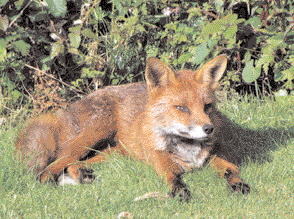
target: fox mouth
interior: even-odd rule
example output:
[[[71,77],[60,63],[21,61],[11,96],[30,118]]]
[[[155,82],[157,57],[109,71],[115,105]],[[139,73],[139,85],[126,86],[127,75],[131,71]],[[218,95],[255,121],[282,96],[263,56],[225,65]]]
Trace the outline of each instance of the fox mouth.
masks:
[[[185,141],[189,141],[202,142],[206,143],[204,142],[210,142],[212,138],[210,137],[212,136],[197,137],[197,138],[190,135],[189,133],[185,132],[180,132],[179,130],[179,135],[174,135],[177,136],[180,140]]]
[[[198,145],[203,143],[204,144],[208,144],[212,142],[212,140],[211,136],[208,136],[200,138],[194,138],[188,134],[184,133],[186,134],[180,134],[178,135],[174,134],[170,134],[166,135],[166,139],[169,139],[172,144],[181,144],[183,143],[187,145]]]

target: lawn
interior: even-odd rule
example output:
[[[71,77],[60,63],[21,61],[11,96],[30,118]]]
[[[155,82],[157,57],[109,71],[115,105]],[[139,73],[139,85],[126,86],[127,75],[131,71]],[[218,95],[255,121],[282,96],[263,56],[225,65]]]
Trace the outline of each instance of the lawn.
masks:
[[[231,157],[238,161],[243,180],[251,186],[251,194],[244,196],[233,193],[224,180],[219,178],[217,173],[210,168],[205,167],[201,170],[185,174],[183,178],[192,193],[192,198],[189,203],[179,202],[177,198],[151,198],[134,201],[134,199],[148,193],[156,191],[165,194],[170,192],[165,182],[157,176],[154,170],[139,161],[113,154],[106,163],[94,167],[96,178],[92,185],[85,185],[58,187],[51,185],[43,185],[36,181],[33,175],[23,173],[21,165],[13,160],[14,142],[17,130],[10,124],[23,123],[22,121],[7,121],[1,128],[1,136],[0,151],[2,159],[0,177],[0,218],[117,218],[121,212],[128,212],[135,218],[258,218],[294,218],[294,146],[294,100],[293,96],[279,97],[276,101],[270,100],[261,101],[257,100],[241,101],[237,98],[223,101],[219,104],[219,108],[232,122],[230,126],[234,133],[234,138],[230,144]]]

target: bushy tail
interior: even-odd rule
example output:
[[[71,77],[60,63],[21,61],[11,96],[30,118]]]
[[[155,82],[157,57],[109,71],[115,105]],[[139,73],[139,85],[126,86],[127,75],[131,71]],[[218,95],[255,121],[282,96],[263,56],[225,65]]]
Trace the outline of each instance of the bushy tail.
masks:
[[[51,114],[47,114],[29,122],[29,123],[19,134],[15,144],[16,148],[16,159],[20,161],[26,171],[31,171],[35,174],[39,174],[52,162],[56,159],[56,150],[58,146],[57,143],[59,130],[58,121],[56,117]]]

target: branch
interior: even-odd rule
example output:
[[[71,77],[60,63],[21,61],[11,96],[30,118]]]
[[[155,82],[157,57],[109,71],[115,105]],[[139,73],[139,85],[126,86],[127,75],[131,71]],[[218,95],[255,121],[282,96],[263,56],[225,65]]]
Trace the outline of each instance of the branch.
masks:
[[[16,20],[22,15],[24,11],[30,4],[33,0],[30,0],[28,3],[16,17],[10,24],[9,27],[11,27]]]
[[[81,93],[85,93],[84,92],[80,90],[73,87],[74,86],[69,85],[62,81],[56,78],[49,74],[48,74],[44,71],[38,69],[32,66],[25,64],[25,66],[29,68],[39,72],[51,78],[52,79],[57,81],[68,87],[69,87],[69,88]]]

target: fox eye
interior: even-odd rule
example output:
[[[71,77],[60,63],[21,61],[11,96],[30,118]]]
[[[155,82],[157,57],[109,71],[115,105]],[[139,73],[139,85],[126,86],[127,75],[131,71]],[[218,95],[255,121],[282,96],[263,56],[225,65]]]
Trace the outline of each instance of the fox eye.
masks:
[[[208,103],[204,105],[204,112],[206,113],[210,113],[210,112],[213,107],[213,103]]]
[[[186,113],[190,113],[190,109],[189,111],[188,107],[179,105],[176,105],[175,108],[181,111]]]

